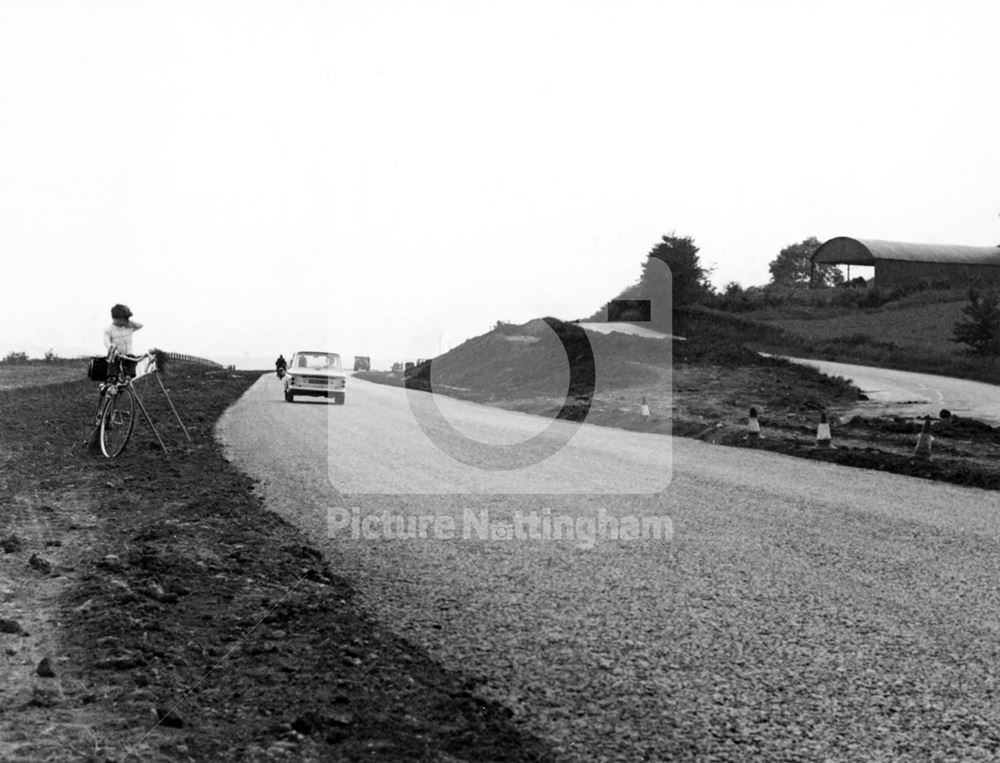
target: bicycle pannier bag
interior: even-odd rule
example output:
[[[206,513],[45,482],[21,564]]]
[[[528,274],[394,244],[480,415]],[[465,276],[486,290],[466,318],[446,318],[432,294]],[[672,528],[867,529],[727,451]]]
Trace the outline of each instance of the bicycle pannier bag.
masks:
[[[88,377],[91,381],[102,382],[107,381],[109,366],[107,358],[103,357],[92,357],[88,365]]]

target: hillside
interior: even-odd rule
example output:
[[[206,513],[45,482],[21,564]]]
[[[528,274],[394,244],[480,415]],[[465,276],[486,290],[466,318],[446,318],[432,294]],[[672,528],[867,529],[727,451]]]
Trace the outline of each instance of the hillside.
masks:
[[[732,339],[730,326],[708,316],[686,315],[683,325],[694,330],[684,342],[586,331],[575,324],[548,317],[519,325],[504,324],[420,366],[404,382],[411,388],[434,391],[516,410],[566,418],[586,418],[587,422],[614,426],[642,426],[657,431],[700,431],[719,422],[744,422],[752,405],[773,416],[809,415],[827,407],[849,408],[858,398],[858,391],[842,380],[828,378],[811,369],[761,355]],[[369,372],[358,377],[402,386],[404,377]],[[654,414],[645,422],[639,414],[644,399]],[[593,365],[588,364],[587,344],[592,349]]]
[[[921,291],[900,296],[873,307],[845,305],[844,289],[830,289],[811,293],[801,289],[793,296],[785,295],[776,303],[750,310],[701,310],[727,326],[749,346],[755,349],[784,355],[851,363],[970,379],[995,384],[1000,378],[1000,359],[975,356],[963,346],[951,341],[955,322],[961,319],[968,298],[957,291]],[[849,297],[863,304],[871,300],[872,292]]]
[[[671,364],[670,345],[661,341],[619,334],[615,337],[587,333],[576,325],[553,318],[537,319],[521,325],[502,324],[492,331],[469,340],[418,369],[412,378],[414,382],[470,391],[495,399],[530,396],[562,396],[568,389],[571,396],[585,396],[591,387],[622,389],[638,384],[656,384]],[[588,343],[595,363],[590,365],[587,353]]]
[[[963,354],[962,347],[951,341],[954,323],[962,318],[962,309],[967,303],[967,299],[902,306],[888,305],[883,308],[841,311],[832,316],[824,316],[823,311],[818,311],[816,317],[774,318],[766,311],[743,313],[745,319],[762,321],[810,340],[828,340],[846,336],[865,336],[875,341],[892,343],[902,348],[925,352],[944,353],[959,356]]]

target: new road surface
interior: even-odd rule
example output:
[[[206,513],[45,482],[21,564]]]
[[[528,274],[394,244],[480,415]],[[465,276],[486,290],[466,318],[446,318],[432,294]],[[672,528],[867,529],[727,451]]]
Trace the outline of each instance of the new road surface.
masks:
[[[457,401],[440,400],[440,417],[426,405],[432,396],[350,379],[345,407],[319,401],[285,404],[277,379],[266,375],[222,418],[218,432],[234,462],[259,480],[266,504],[311,535],[334,571],[351,578],[369,612],[477,685],[476,692],[505,703],[525,728],[543,736],[564,760],[989,760],[1000,755],[1000,517],[995,493],[676,438],[559,423]]]
[[[870,402],[864,403],[853,411],[865,415],[938,416],[943,408],[956,415],[977,419],[995,426],[1000,425],[1000,386],[964,379],[826,361],[787,358],[794,362],[815,367],[825,374],[849,379],[870,398]]]

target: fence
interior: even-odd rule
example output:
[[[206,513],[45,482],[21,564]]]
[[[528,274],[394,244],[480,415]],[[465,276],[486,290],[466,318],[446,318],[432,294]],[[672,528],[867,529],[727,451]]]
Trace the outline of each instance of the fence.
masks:
[[[169,359],[173,360],[184,361],[219,368],[224,368],[223,364],[210,360],[190,355],[171,352],[167,352],[166,354]]]

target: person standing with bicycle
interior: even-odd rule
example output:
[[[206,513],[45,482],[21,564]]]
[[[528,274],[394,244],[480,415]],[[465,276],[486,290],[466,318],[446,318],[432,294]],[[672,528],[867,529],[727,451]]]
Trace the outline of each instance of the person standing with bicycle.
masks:
[[[132,312],[127,305],[119,303],[111,308],[112,323],[103,331],[103,342],[107,352],[108,370],[109,375],[115,375],[114,368],[120,368],[122,376],[135,377],[136,362],[118,356],[132,354],[132,335],[144,325],[132,319]],[[102,384],[99,394],[98,411],[94,429],[85,444],[88,449],[95,450],[99,447],[100,431],[100,424],[105,396],[105,385]]]
[[[132,337],[134,333],[142,328],[144,325],[132,319],[132,312],[128,306],[119,303],[113,306],[111,310],[112,324],[105,329],[103,336],[104,345],[110,356],[112,346],[116,349],[118,354],[132,355]],[[123,360],[121,362],[122,371],[129,376],[134,376],[136,365],[134,361]]]

